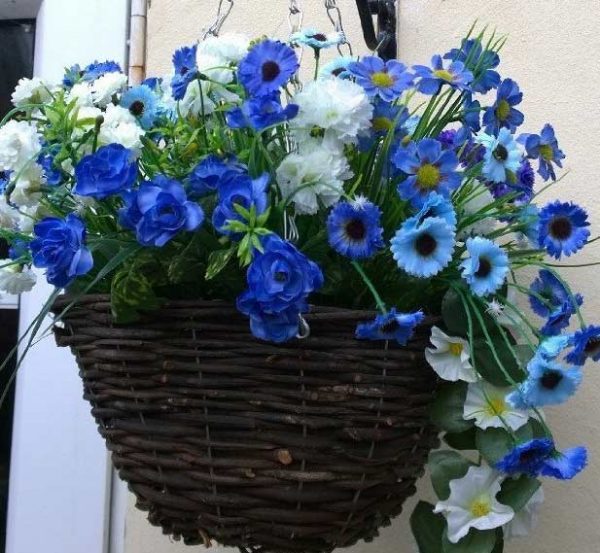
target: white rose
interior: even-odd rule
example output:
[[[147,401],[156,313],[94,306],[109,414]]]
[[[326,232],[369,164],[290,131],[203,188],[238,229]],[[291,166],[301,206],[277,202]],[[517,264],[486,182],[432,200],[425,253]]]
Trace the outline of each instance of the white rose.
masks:
[[[104,121],[101,126],[98,138],[100,143],[103,145],[114,143],[120,144],[127,148],[138,150],[142,148],[141,137],[146,133],[138,124],[134,116],[126,109],[120,106],[111,105],[108,106],[104,116]]]
[[[94,104],[95,104],[101,107],[105,107],[112,102],[113,96],[122,91],[127,85],[128,81],[127,76],[121,73],[111,72],[100,77],[92,84],[92,95]]]
[[[40,136],[35,124],[28,122],[11,120],[0,128],[0,171],[12,171],[19,172],[24,169],[27,165],[34,162],[41,149]]]
[[[12,264],[0,269],[0,290],[9,294],[16,295],[30,291],[35,285],[37,280],[36,276],[30,268],[16,264]],[[0,267],[11,263],[10,259],[0,260]]]
[[[197,46],[197,57],[208,55],[217,57],[231,63],[237,63],[247,55],[250,43],[249,39],[246,35],[238,33],[226,33],[217,37],[209,36]]]
[[[13,105],[18,106],[35,103],[44,103],[50,101],[52,97],[46,84],[39,77],[35,77],[30,79],[26,78],[20,79],[13,93],[11,98]]]

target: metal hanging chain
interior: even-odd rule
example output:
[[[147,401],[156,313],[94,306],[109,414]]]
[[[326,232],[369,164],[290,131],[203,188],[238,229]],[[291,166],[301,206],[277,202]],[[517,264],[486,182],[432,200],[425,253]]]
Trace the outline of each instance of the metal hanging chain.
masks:
[[[215,20],[212,25],[207,28],[203,33],[202,40],[205,40],[209,36],[218,36],[223,25],[230,14],[234,6],[234,0],[219,0],[217,12]]]
[[[301,8],[298,0],[289,0],[289,6],[288,23],[292,34],[301,30],[304,16],[303,12]]]
[[[344,55],[342,49],[342,45],[345,44],[348,50],[349,55],[352,56],[353,52],[351,44],[344,29],[342,13],[338,5],[336,0],[324,0],[324,4],[328,17],[336,31],[341,33],[344,39],[344,43],[337,46],[337,48],[340,55]]]

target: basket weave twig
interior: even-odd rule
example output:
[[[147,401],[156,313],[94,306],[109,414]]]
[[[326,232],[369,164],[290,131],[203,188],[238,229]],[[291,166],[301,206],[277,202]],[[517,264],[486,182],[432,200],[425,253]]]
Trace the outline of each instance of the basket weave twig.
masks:
[[[64,318],[64,328],[55,329],[59,345],[70,346],[77,357],[87,399],[121,477],[136,495],[138,507],[149,512],[149,521],[188,545],[211,541],[255,551],[319,553],[374,537],[378,529],[401,511],[404,500],[415,492],[415,481],[422,473],[427,454],[437,440],[435,431],[428,423],[428,409],[436,382],[423,357],[432,320],[425,321],[407,347],[352,339],[357,322],[371,319],[373,313],[316,307],[307,317],[312,336],[280,346],[257,341],[249,334],[247,321],[231,304],[217,301],[172,302],[135,325],[113,326],[108,295],[83,296]],[[65,296],[53,306],[58,314],[70,301]]]

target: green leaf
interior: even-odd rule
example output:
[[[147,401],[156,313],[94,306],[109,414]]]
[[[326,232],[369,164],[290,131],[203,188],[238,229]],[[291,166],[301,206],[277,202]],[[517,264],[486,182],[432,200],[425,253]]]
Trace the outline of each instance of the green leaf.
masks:
[[[511,380],[514,382],[519,382],[523,380],[525,373],[498,332],[490,332],[493,341],[492,346],[496,356],[485,339],[479,338],[474,340],[474,354],[477,370],[484,379],[493,385],[499,387],[506,387],[512,384]],[[500,368],[496,357],[498,358],[503,369]],[[510,379],[503,373],[507,373]]]
[[[210,280],[216,277],[227,265],[235,253],[235,248],[233,248],[212,251],[208,258],[208,264],[205,275],[205,280]]]
[[[442,538],[446,525],[445,519],[442,515],[433,513],[433,505],[424,501],[420,501],[416,506],[410,518],[410,523],[413,535],[417,543],[419,549],[419,553],[442,553]]]
[[[113,317],[117,323],[130,323],[140,319],[140,310],[149,311],[158,309],[162,302],[155,294],[149,281],[143,273],[133,270],[129,267],[125,267],[116,274],[112,281],[111,296],[111,309]]]
[[[458,382],[440,385],[436,393],[435,399],[431,407],[430,412],[431,419],[434,425],[447,432],[456,433],[460,433],[468,430],[473,427],[473,422],[463,419],[463,411],[468,387],[466,382]]]
[[[504,549],[504,533],[501,527],[496,530],[497,536],[496,543],[492,553],[503,553]]]
[[[493,553],[497,540],[497,535],[495,530],[482,531],[471,529],[468,535],[455,544],[451,543],[445,534],[442,539],[442,553]]]
[[[430,471],[432,484],[437,496],[441,500],[446,500],[450,495],[450,487],[449,485],[451,480],[463,478],[466,474],[469,468],[473,464],[458,453],[453,451],[436,451],[429,454],[428,467]]]
[[[478,428],[476,432],[476,442],[477,448],[486,461],[491,465],[495,465],[499,461],[514,448],[515,444],[510,434],[505,430],[501,428],[490,428],[483,430]],[[532,427],[529,423],[514,433],[519,443],[527,441],[531,439],[533,435]]]
[[[463,432],[455,433],[446,433],[443,438],[448,445],[454,449],[461,450],[473,450],[477,449],[476,442],[476,429],[473,425],[473,427]]]
[[[522,510],[542,484],[539,481],[533,478],[524,475],[516,479],[507,479],[502,483],[501,490],[497,496],[498,501],[513,508],[516,513]]]

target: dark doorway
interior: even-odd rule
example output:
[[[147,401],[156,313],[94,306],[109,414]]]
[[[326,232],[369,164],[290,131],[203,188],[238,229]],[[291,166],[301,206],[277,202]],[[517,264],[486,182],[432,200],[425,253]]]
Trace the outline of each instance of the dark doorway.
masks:
[[[33,73],[33,63],[35,24],[34,20],[0,21],[0,120],[12,109],[11,95],[19,79],[23,77],[31,77]],[[14,386],[0,409],[0,553],[4,553],[5,549],[8,491],[14,398]],[[0,365],[18,341],[18,309],[7,308],[0,303]],[[14,363],[10,363],[0,373],[0,391],[4,390],[14,369]],[[7,245],[0,240],[0,260],[8,257]]]

